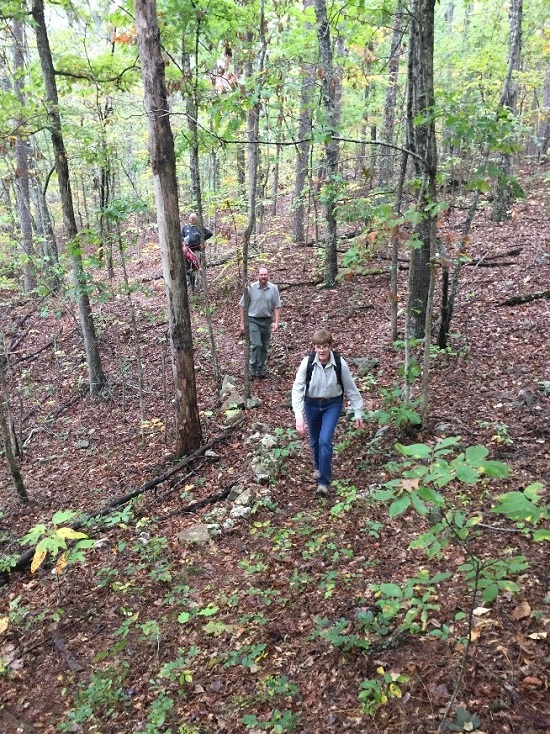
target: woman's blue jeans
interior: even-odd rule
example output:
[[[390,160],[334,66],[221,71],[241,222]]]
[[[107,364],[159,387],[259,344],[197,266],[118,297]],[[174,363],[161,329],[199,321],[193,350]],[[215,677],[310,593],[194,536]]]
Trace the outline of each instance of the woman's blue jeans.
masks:
[[[309,432],[311,448],[315,466],[319,473],[318,484],[328,486],[331,480],[332,473],[333,438],[343,403],[343,395],[335,398],[321,399],[305,397],[305,413]]]

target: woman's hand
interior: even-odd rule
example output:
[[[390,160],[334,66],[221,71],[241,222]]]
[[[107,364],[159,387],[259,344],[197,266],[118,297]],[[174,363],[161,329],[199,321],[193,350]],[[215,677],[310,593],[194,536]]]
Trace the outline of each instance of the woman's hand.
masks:
[[[303,417],[296,419],[296,430],[300,436],[305,434],[305,421]]]
[[[361,417],[357,417],[355,420],[355,424],[356,428],[362,428],[364,423],[363,422],[363,418]]]

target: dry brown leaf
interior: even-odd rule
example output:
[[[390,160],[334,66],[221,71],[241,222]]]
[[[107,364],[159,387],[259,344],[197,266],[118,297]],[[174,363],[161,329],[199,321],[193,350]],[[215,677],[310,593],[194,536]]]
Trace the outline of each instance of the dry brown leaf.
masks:
[[[481,616],[486,614],[492,611],[488,608],[481,607],[477,607],[477,608],[473,610],[473,615],[476,616]]]
[[[531,616],[531,607],[528,602],[524,601],[513,609],[510,615],[512,619],[517,621]]]

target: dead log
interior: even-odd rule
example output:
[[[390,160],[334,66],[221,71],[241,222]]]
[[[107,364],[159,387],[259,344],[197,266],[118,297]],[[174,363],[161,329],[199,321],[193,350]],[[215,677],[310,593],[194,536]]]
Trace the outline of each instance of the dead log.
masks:
[[[537,292],[537,293],[515,296],[503,302],[498,305],[505,306],[512,306],[530,302],[537,300],[550,298],[550,290],[545,290],[547,291]]]
[[[74,530],[78,530],[91,521],[109,515],[112,510],[128,502],[138,496],[164,482],[192,462],[201,456],[208,450],[218,443],[223,442],[237,426],[244,422],[244,417],[199,448],[189,456],[182,459],[173,467],[159,476],[155,477],[139,487],[113,500],[96,512],[69,526]],[[0,585],[8,583],[11,574],[24,571],[29,567],[35,552],[34,546],[23,553],[18,559],[13,567],[0,573]],[[198,506],[186,511],[190,511],[210,503],[207,499],[194,504]],[[222,494],[229,494],[230,490],[223,490]],[[218,497],[210,501],[217,501]]]

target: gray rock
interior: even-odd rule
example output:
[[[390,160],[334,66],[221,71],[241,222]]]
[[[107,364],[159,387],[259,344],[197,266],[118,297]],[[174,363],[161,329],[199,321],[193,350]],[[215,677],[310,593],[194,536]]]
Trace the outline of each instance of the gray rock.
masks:
[[[222,533],[222,529],[220,524],[216,523],[209,523],[207,526],[208,532],[210,537],[212,538],[220,536]]]
[[[233,502],[234,502],[237,497],[245,490],[244,486],[240,484],[235,484],[232,488],[228,496],[228,501]]]
[[[534,258],[533,263],[534,266],[539,266],[550,265],[550,253],[541,253],[541,254]]]
[[[245,404],[244,398],[236,392],[232,392],[228,395],[227,395],[220,409],[223,412],[235,408],[244,408]]]
[[[252,489],[245,489],[242,493],[238,495],[234,502],[234,506],[243,506],[250,507],[254,504],[255,500],[255,494]]]
[[[217,523],[224,519],[228,512],[228,508],[224,506],[217,506],[212,509],[207,513],[203,517],[205,523],[209,524],[213,523]]]
[[[251,468],[255,476],[256,482],[263,483],[269,482],[271,478],[276,476],[277,472],[277,463],[272,457],[266,456],[261,456],[255,455],[251,463]]]
[[[247,507],[238,505],[235,505],[230,512],[230,518],[234,519],[247,518],[251,515],[251,507]]]
[[[204,544],[210,541],[210,534],[208,528],[208,526],[202,523],[199,523],[191,528],[184,530],[177,534],[177,540],[181,545],[198,544]]]
[[[372,357],[367,357],[365,358],[349,358],[347,361],[356,366],[359,376],[365,376],[371,373],[375,369],[379,366],[379,359]]]
[[[245,404],[247,409],[251,409],[259,407],[263,404],[260,398],[256,396],[251,396],[251,397],[247,399]]]
[[[225,411],[225,425],[231,425],[235,423],[241,419],[243,415],[243,411],[238,408],[231,408]]]
[[[236,378],[231,375],[226,375],[223,377],[222,386],[220,392],[220,397],[223,398],[229,394],[235,391],[236,383]]]
[[[213,461],[216,461],[220,459],[220,455],[214,451],[210,449],[204,453],[205,458],[209,459]]]
[[[277,444],[277,440],[274,436],[270,434],[266,434],[260,441],[262,448],[268,450],[273,448]]]
[[[453,434],[453,428],[451,424],[445,422],[441,422],[436,425],[433,430],[435,436],[445,436]]]

